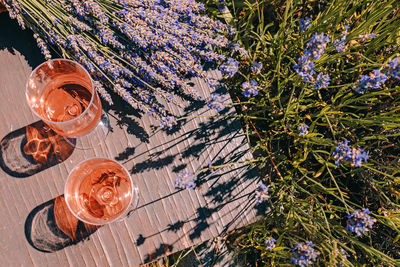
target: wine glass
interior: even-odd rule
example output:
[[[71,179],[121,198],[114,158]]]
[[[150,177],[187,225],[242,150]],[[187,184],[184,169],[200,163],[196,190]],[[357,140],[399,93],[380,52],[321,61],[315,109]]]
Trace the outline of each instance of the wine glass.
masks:
[[[47,126],[51,129],[64,137],[77,148],[86,149],[93,147],[96,144],[103,143],[109,132],[110,124],[107,116],[102,111],[102,107],[100,99],[94,87],[94,83],[89,74],[79,63],[65,59],[55,59],[44,62],[33,70],[28,79],[26,87],[26,95],[27,101],[33,113],[42,119]]]
[[[82,162],[73,169],[68,176],[64,191],[64,195],[66,203],[72,214],[80,220],[88,224],[101,225],[124,219],[129,213],[135,209],[138,203],[138,190],[126,168],[115,161],[103,158],[92,158]]]

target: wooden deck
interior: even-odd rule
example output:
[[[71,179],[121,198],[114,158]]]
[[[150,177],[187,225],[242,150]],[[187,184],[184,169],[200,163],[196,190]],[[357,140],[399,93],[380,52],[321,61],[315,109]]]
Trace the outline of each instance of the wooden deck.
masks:
[[[146,116],[141,116],[121,102],[119,111],[109,109],[113,130],[112,135],[101,145],[92,150],[77,150],[63,144],[64,154],[52,155],[45,164],[33,161],[23,148],[27,141],[27,135],[40,131],[40,123],[27,106],[24,93],[26,80],[32,69],[43,61],[30,32],[19,30],[16,23],[8,19],[8,15],[4,13],[0,15],[0,104],[1,173],[0,186],[0,261],[3,266],[136,266],[189,247],[255,221],[257,217],[257,211],[254,207],[254,191],[258,184],[257,171],[246,166],[238,165],[227,167],[213,174],[209,173],[199,176],[199,188],[190,191],[174,189],[174,182],[178,172],[184,169],[194,172],[208,166],[211,160],[215,165],[252,158],[247,142],[238,120],[231,117],[206,117],[215,113],[202,104],[187,106],[182,116],[192,117],[182,121],[177,130],[168,133],[152,125],[157,124]],[[140,191],[139,207],[129,218],[97,229],[80,223],[74,226],[74,235],[65,228],[65,224],[58,222],[62,213],[62,196],[65,182],[69,171],[82,160],[94,156],[111,158],[120,162],[129,170]],[[204,82],[195,78],[194,83],[203,97],[208,97],[211,91]],[[45,134],[41,137],[61,141],[56,137],[50,137]],[[226,114],[234,114],[233,108],[227,110]]]

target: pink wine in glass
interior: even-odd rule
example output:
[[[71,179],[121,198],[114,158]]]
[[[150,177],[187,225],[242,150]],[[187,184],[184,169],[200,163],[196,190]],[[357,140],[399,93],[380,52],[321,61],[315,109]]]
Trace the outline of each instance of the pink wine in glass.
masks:
[[[68,178],[65,188],[65,199],[67,204],[71,211],[77,218],[86,223],[99,225],[111,222],[126,215],[137,203],[137,189],[133,183],[129,174],[125,168],[116,162],[108,159],[99,158],[95,158],[83,162],[72,170]]]
[[[81,137],[88,134],[98,126],[102,115],[102,108],[100,99],[94,87],[92,79],[86,70],[76,62],[64,59],[54,59],[41,64],[32,72],[28,80],[26,90],[26,95],[28,103],[34,113],[40,117],[52,130],[61,135],[68,138],[74,138]]]
[[[60,80],[59,83],[54,82],[46,86],[43,92],[43,105],[40,111],[40,115],[48,120],[55,122],[64,122],[72,120],[80,116],[88,107],[92,97],[91,91],[83,84],[78,80],[74,81],[72,76],[68,81]],[[90,131],[96,126],[100,119],[102,113],[101,102],[97,100],[97,106],[96,111],[92,110],[92,114],[89,121],[84,121],[81,123],[77,123],[76,128],[72,131],[68,132],[67,136],[79,136]],[[58,128],[59,133],[65,136],[66,134],[62,129]]]

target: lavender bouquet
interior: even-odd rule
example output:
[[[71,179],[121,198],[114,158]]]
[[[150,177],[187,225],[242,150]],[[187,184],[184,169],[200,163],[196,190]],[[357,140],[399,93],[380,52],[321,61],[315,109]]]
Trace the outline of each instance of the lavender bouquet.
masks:
[[[111,94],[116,93],[132,106],[157,119],[162,127],[171,128],[177,123],[175,117],[163,104],[170,103],[180,106],[181,96],[189,96],[196,100],[200,98],[186,80],[188,76],[202,77],[212,88],[218,83],[203,70],[203,65],[209,61],[221,65],[221,70],[229,69],[229,76],[233,75],[231,65],[235,66],[239,63],[230,58],[226,60],[224,55],[215,52],[216,48],[226,49],[232,46],[236,52],[244,53],[237,44],[231,44],[226,37],[230,30],[227,25],[203,15],[204,5],[193,0],[5,0],[5,5],[11,18],[15,18],[23,29],[30,28],[33,32],[38,45],[46,59],[51,59],[50,47],[59,56],[79,61],[90,73],[95,81],[96,89],[104,100],[113,105]]]

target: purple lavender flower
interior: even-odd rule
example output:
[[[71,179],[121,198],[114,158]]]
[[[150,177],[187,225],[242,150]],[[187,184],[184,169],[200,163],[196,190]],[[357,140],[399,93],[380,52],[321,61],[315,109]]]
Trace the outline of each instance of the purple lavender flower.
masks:
[[[345,250],[343,249],[339,249],[341,250],[337,249],[337,253],[341,253],[340,254],[342,258],[342,261],[347,260],[348,255],[347,254]]]
[[[347,36],[346,35],[342,35],[340,39],[335,39],[333,42],[333,46],[336,50],[338,52],[343,52],[347,49],[346,42],[345,44]]]
[[[304,18],[306,19],[301,19],[303,18],[299,19],[299,21],[300,25],[299,30],[302,31],[305,29],[308,29],[310,27],[311,23],[311,19],[308,17]]]
[[[388,72],[392,75],[393,75],[394,78],[399,79],[400,79],[400,57],[396,57],[396,58],[391,59],[387,64],[386,68]]]
[[[251,67],[251,71],[254,73],[259,74],[261,71],[263,66],[262,63],[259,63],[256,61],[255,60]]]
[[[320,73],[319,73],[314,83],[314,87],[317,89],[326,88],[329,86],[330,82],[330,78],[328,74]]]
[[[242,83],[242,89],[246,91],[242,91],[243,95],[246,97],[250,97],[258,95],[258,83],[256,81],[252,80],[250,82],[246,82],[248,81]]]
[[[344,52],[347,48],[346,41],[348,33],[349,26],[348,25],[344,25],[344,31],[343,31],[340,39],[335,39],[333,42],[333,46],[336,50],[338,52]]]
[[[356,210],[351,214],[347,215],[347,224],[346,229],[357,234],[359,236],[360,236],[365,232],[367,232],[372,229],[373,225],[376,221],[376,219],[374,219],[369,216],[370,212],[368,208],[363,208],[362,211],[358,210]]]
[[[26,29],[26,26],[23,19],[21,15],[21,11],[22,9],[20,3],[17,1],[2,1],[3,4],[6,8],[11,19],[16,19],[19,25],[23,30]]]
[[[223,95],[216,93],[212,93],[214,94],[211,94],[209,99],[207,103],[207,105],[210,109],[217,110],[218,112],[222,111],[225,107],[225,98]]]
[[[269,186],[265,186],[262,182],[256,190],[255,193],[256,202],[260,204],[261,203],[265,201],[269,200],[270,197],[268,193]]]
[[[49,50],[48,49],[47,44],[40,38],[38,34],[35,33],[33,36],[36,40],[37,41],[37,45],[40,49],[42,54],[44,55],[46,60],[47,60],[51,59],[51,55]]]
[[[299,135],[304,137],[305,136],[309,133],[308,132],[309,126],[307,124],[303,124],[298,126]]]
[[[295,247],[291,248],[291,249],[293,253],[293,257],[291,260],[292,263],[299,266],[303,267],[308,265],[311,264],[316,261],[316,259],[320,252],[316,252],[313,247],[315,246],[314,245],[311,241],[306,241],[306,243],[302,242],[297,244]]]
[[[72,23],[74,26],[75,27],[80,30],[85,31],[90,31],[93,29],[90,26],[83,22],[72,16],[69,16],[68,18],[68,22]]]
[[[328,42],[330,41],[329,36],[322,33],[321,34],[315,33],[312,38],[307,44],[306,47],[305,54],[315,59],[319,59],[325,52],[325,48],[326,48]]]
[[[360,148],[356,149],[349,146],[349,142],[350,141],[346,140],[343,142],[339,142],[332,155],[336,161],[335,162],[335,163],[338,167],[340,163],[340,159],[346,162],[350,162],[351,166],[360,167],[362,166],[362,161],[366,162],[369,158],[369,156],[364,150]]]
[[[373,89],[377,89],[381,87],[386,81],[388,77],[384,74],[382,73],[378,70],[374,70],[368,75],[361,75],[360,79],[357,82],[356,86],[353,90],[360,94],[364,94],[366,92],[371,88]]]
[[[376,38],[376,34],[372,33],[373,34],[362,34],[358,36],[361,40],[361,41],[365,41],[369,39],[370,38]]]
[[[271,250],[276,247],[276,241],[273,237],[269,237],[271,238],[265,240],[266,248],[267,250]]]
[[[221,70],[222,74],[226,74],[229,77],[233,77],[236,73],[238,70],[239,66],[239,62],[238,62],[232,58],[228,58],[226,62],[224,64],[220,65],[219,69]]]
[[[188,172],[184,170],[185,171],[181,171],[177,176],[178,178],[174,183],[174,184],[176,188],[185,189],[195,189],[196,187],[195,180],[196,182],[197,178],[192,172]]]
[[[176,120],[173,117],[169,116],[162,116],[160,122],[160,127],[162,128],[166,128],[170,130],[177,124]]]
[[[226,5],[225,0],[220,0],[218,1],[219,3],[217,6],[220,12],[222,13],[229,12],[229,11]]]
[[[311,81],[314,79],[313,76],[315,73],[315,71],[313,69],[315,64],[311,60],[309,56],[310,55],[304,55],[298,59],[298,63],[294,65],[293,66],[294,70],[306,81]]]
[[[192,0],[110,0],[110,5],[91,0],[45,0],[52,6],[44,16],[39,16],[34,12],[28,15],[21,8],[24,4],[11,0],[6,3],[10,16],[17,19],[23,28],[23,22],[37,21],[40,26],[29,25],[37,35],[38,45],[47,59],[51,56],[46,46],[54,45],[79,62],[85,67],[96,81],[96,87],[102,98],[109,102],[113,101],[108,92],[113,91],[134,107],[157,119],[162,127],[171,128],[176,122],[173,115],[169,116],[164,106],[157,101],[163,99],[182,108],[181,104],[172,97],[170,93],[178,91],[195,99],[200,97],[187,79],[189,75],[205,79],[211,87],[218,87],[218,81],[207,75],[203,68],[203,63],[207,61],[216,63],[225,62],[221,67],[221,71],[230,78],[238,71],[239,63],[233,59],[218,53],[216,47],[231,48],[236,53],[247,56],[247,52],[237,44],[231,44],[225,34],[232,28],[221,22],[214,20],[203,13],[205,5]],[[67,22],[64,26],[60,21],[58,9],[62,7]],[[223,102],[220,97],[219,103],[214,103],[214,109],[222,110]],[[72,26],[65,31],[65,25]],[[48,21],[44,19],[47,15]]]
[[[242,57],[248,57],[248,52],[237,43],[234,43],[230,46],[232,46],[232,52],[237,53]]]

